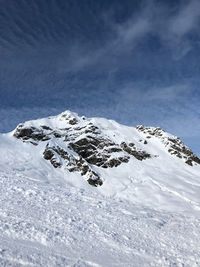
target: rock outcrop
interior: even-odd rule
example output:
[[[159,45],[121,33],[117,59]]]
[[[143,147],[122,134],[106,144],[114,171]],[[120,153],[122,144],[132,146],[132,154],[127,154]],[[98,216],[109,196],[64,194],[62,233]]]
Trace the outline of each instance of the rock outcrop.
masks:
[[[136,142],[128,142],[127,140],[117,141],[110,136],[105,134],[99,126],[84,117],[80,117],[69,112],[65,112],[56,117],[51,117],[38,123],[31,122],[18,125],[14,132],[14,136],[26,143],[30,143],[36,146],[41,145],[43,150],[43,158],[51,163],[54,168],[63,168],[67,171],[72,172],[79,172],[91,185],[96,186],[102,185],[103,181],[99,174],[99,168],[113,168],[129,162],[131,158],[140,161],[147,160],[155,156],[148,152],[148,147],[151,142],[151,138],[159,139],[170,154],[182,159],[189,165],[200,164],[200,159],[182,143],[180,139],[171,135],[167,134],[160,128],[137,126],[136,129],[140,134],[140,139]]]
[[[156,137],[160,139],[167,149],[167,150],[170,154],[175,156],[179,158],[184,160],[187,165],[193,166],[193,164],[200,164],[200,159],[186,146],[184,144],[180,139],[179,137],[172,136],[172,134],[169,138],[169,134],[166,134],[165,131],[158,127],[157,128],[151,127],[146,127],[142,125],[140,125],[135,128],[138,130],[138,131],[144,133],[146,136],[146,138]]]

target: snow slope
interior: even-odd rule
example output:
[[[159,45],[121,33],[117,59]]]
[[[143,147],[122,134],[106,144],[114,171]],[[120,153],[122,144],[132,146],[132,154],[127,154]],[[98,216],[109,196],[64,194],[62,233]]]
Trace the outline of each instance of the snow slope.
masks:
[[[178,138],[171,135],[158,128],[139,126],[135,128],[121,125],[113,121],[100,118],[88,119],[67,111],[57,116],[28,122],[18,126],[13,132],[0,135],[0,203],[0,266],[200,266],[200,260],[200,165],[198,159]]]

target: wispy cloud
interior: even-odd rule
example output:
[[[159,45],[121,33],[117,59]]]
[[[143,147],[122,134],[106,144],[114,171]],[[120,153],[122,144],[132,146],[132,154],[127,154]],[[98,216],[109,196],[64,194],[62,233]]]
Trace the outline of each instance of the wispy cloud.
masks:
[[[132,18],[127,21],[128,22],[119,25],[115,25],[115,28],[116,36],[111,45],[112,48],[115,47],[119,50],[120,49],[122,50],[131,48],[132,50],[136,44],[137,40],[138,41],[150,32],[151,28],[150,21],[146,18],[142,16],[141,16],[136,19],[136,20]]]
[[[195,36],[199,36],[198,24],[200,17],[200,1],[193,0],[179,7],[178,11],[174,14],[170,16],[166,22],[165,31],[160,34],[161,38],[165,43],[171,50],[173,58],[177,60],[181,59],[181,58],[189,53],[193,48],[194,43],[191,38],[191,34],[194,34]]]
[[[177,15],[172,16],[169,21],[169,27],[168,27],[170,32],[175,35],[179,38],[181,38],[195,29],[198,30],[197,23],[199,21],[200,17],[200,2],[197,0],[190,0],[192,1],[188,1],[187,4],[182,7],[179,11]]]
[[[171,51],[172,60],[179,60],[190,52],[196,43],[191,38],[191,34],[199,36],[198,28],[200,17],[200,2],[196,0],[192,0],[188,2],[184,2],[180,5],[173,9],[165,4],[158,4],[156,0],[147,2],[145,0],[136,14],[135,13],[126,20],[121,23],[114,21],[114,17],[109,14],[103,14],[102,17],[106,17],[105,22],[110,33],[107,36],[107,40],[104,40],[104,45],[99,46],[83,45],[81,43],[77,43],[70,48],[69,58],[71,63],[69,65],[65,64],[66,71],[78,71],[86,67],[91,67],[96,65],[108,68],[116,67],[116,60],[120,67],[120,65],[122,58],[130,53],[136,52],[140,51],[139,43],[144,42],[150,37],[158,38],[160,41],[160,45],[167,50]]]
[[[92,49],[77,43],[76,45],[70,48],[69,59],[67,60],[72,63],[69,65],[64,65],[67,66],[66,70],[71,71],[77,71],[81,70],[85,67],[90,67],[94,65],[105,67],[105,64],[108,68],[111,67],[116,67],[116,61],[117,57],[120,61],[120,57],[134,49],[134,48],[143,37],[151,31],[151,22],[141,14],[136,18],[132,17],[123,23],[119,24],[118,23],[110,22],[111,26],[112,24],[110,35],[112,37],[105,41],[104,46],[100,47],[95,47]],[[109,66],[113,64],[112,57],[115,57],[114,66]]]

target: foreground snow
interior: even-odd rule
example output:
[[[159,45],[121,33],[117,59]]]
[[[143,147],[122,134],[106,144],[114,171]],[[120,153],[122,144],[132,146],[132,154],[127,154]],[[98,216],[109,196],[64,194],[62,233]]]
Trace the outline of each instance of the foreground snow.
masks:
[[[1,174],[0,179],[1,184],[0,191],[1,206],[0,215],[0,266],[200,266],[200,220],[196,217],[173,212],[158,211],[114,198],[108,198],[98,194],[97,190],[92,188],[82,189],[34,181],[23,176],[15,177],[10,177],[6,174]]]
[[[54,117],[28,122],[19,127],[18,137],[22,128],[32,127],[36,133],[43,133],[43,140],[33,139],[24,135],[22,140],[13,136],[14,131],[0,136],[0,266],[170,266],[200,266],[200,166],[197,159],[192,162],[192,166],[186,163],[188,159],[183,152],[187,152],[180,140],[158,128],[141,127],[137,128],[120,125],[113,121],[96,118],[92,119],[80,118],[75,114],[68,111]],[[109,160],[129,156],[128,162],[121,162],[117,167],[109,166],[105,168],[90,163],[88,158],[84,159],[90,170],[97,173],[103,182],[102,186],[94,187],[88,184],[86,177],[79,171],[70,172],[67,160],[62,158],[52,150],[60,163],[56,168],[47,160],[43,157],[45,148],[60,147],[75,159],[79,158],[78,152],[71,151],[66,140],[66,133],[70,138],[70,142],[75,142],[88,138],[87,134],[82,134],[82,128],[87,130],[92,125],[99,131],[90,134],[106,143],[109,139],[115,144],[115,148],[121,148],[124,141],[135,144],[135,150],[132,156],[122,149],[118,152],[108,153],[108,149],[94,150],[98,157],[109,156]],[[151,157],[141,160],[133,156],[135,152],[146,151]],[[177,150],[180,155],[171,154],[169,145],[176,144]],[[46,132],[41,129],[51,127],[53,132]],[[156,131],[155,135],[150,135],[144,131]],[[71,119],[76,120],[75,124],[68,124]]]

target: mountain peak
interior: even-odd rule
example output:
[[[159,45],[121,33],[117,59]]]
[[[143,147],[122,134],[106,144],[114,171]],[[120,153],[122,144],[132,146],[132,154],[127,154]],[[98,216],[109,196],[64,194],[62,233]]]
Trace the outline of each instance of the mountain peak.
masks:
[[[151,161],[155,162],[159,157],[163,157],[163,153],[172,161],[174,156],[189,165],[200,164],[200,159],[187,147],[183,143],[179,138],[167,133],[159,127],[147,127],[140,125],[135,128],[123,126],[112,121],[97,118],[91,119],[80,117],[76,114],[67,110],[57,116],[27,122],[18,125],[13,134],[14,137],[33,146],[38,146],[42,147],[42,158],[48,161],[55,168],[61,168],[68,172],[77,172],[83,176],[91,185],[98,186],[103,184],[104,178],[101,177],[100,170],[109,168],[109,169],[118,167],[120,165],[126,166],[131,161]]]

